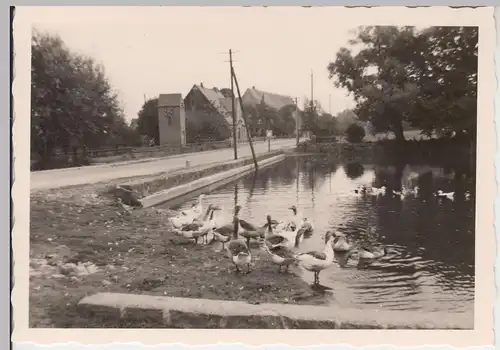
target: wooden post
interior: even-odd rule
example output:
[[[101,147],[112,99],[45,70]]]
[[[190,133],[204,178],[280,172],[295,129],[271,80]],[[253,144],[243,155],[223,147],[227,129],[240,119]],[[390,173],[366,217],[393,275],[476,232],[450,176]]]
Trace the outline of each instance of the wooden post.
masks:
[[[234,82],[236,86],[241,109],[247,135],[249,143],[251,149],[252,155],[254,161],[255,169],[258,170],[258,164],[255,153],[252,140],[251,134],[247,123],[246,116],[244,111],[243,102],[241,96],[239,87],[236,75],[235,76],[234,68],[232,68],[232,76],[234,80]]]
[[[237,146],[236,124],[237,123],[236,119],[235,108],[235,102],[234,93],[233,80],[232,53],[231,48],[229,51],[230,64],[231,86],[231,91],[232,119],[232,124],[233,122],[232,129],[233,138],[234,158],[235,160],[238,159]]]

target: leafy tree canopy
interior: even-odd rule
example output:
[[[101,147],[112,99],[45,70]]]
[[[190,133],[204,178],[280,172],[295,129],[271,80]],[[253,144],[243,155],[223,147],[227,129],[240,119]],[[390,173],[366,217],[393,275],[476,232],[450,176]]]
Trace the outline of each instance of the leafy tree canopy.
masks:
[[[340,48],[335,60],[328,65],[329,75],[336,87],[343,87],[353,95],[357,105],[355,112],[361,120],[370,121],[376,131],[392,131],[398,140],[404,141],[403,122],[419,128],[428,135],[434,132],[439,134],[464,133],[471,137],[475,136],[477,89],[477,27],[434,27],[417,32],[414,27],[371,26],[360,27],[355,38],[349,41],[350,48]]]

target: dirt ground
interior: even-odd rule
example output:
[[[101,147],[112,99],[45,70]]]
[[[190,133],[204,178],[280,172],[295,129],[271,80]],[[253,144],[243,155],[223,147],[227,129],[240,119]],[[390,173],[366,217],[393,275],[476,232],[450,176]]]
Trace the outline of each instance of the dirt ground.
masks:
[[[39,191],[31,194],[30,275],[30,327],[101,327],[95,321],[81,318],[76,311],[76,305],[83,297],[100,292],[113,292],[246,301],[250,303],[269,302],[304,304],[320,304],[322,299],[297,275],[301,273],[300,268],[294,268],[290,274],[280,274],[267,255],[256,248],[253,249],[254,259],[253,271],[247,275],[238,275],[229,260],[217,244],[211,245],[179,244],[170,230],[167,218],[172,212],[152,208],[127,211],[116,205],[114,201],[101,195],[105,185],[97,184],[60,189]],[[74,273],[61,270],[66,264],[75,267]]]

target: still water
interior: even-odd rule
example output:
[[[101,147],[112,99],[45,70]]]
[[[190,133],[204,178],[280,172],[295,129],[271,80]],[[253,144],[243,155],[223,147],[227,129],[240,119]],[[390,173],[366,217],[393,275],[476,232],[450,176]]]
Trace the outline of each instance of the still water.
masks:
[[[323,235],[329,229],[343,232],[353,241],[366,240],[366,229],[371,228],[370,238],[390,249],[390,254],[364,269],[357,269],[357,261],[350,260],[344,269],[336,264],[321,273],[320,278],[321,284],[332,289],[323,296],[323,302],[346,307],[398,310],[412,310],[464,312],[473,314],[474,294],[475,201],[474,197],[475,181],[473,176],[447,169],[425,166],[383,166],[357,163],[339,164],[323,156],[291,156],[281,163],[246,177],[206,195],[206,203],[215,203],[224,208],[223,214],[229,219],[235,202],[242,206],[241,217],[253,223],[263,225],[267,213],[277,220],[290,216],[289,206],[296,205],[301,215],[308,218],[314,224],[314,233],[302,242],[299,251],[322,250],[324,246]],[[355,195],[353,190],[360,185],[387,186],[388,190],[386,196],[362,198]],[[420,189],[418,196],[410,195],[402,199],[392,195],[392,189],[398,189],[404,186],[411,188],[418,185]],[[446,192],[455,191],[455,200],[438,199],[431,194],[440,189]],[[300,276],[312,284],[313,274],[303,270]],[[178,209],[188,208],[196,199],[192,198]],[[468,200],[464,199],[464,191],[469,191],[472,197]]]

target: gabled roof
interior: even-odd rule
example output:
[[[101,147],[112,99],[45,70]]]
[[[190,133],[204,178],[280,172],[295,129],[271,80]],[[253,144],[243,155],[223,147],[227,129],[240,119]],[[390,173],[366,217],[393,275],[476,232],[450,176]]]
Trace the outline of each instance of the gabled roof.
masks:
[[[192,87],[199,90],[205,97],[217,110],[225,119],[228,124],[232,124],[232,115],[231,117],[232,108],[231,97],[226,97],[219,91],[201,86],[196,84]],[[235,107],[238,108],[238,101],[239,100],[235,99]]]
[[[255,87],[247,89],[246,93],[259,103],[263,100],[265,104],[269,106],[278,110],[288,105],[294,105],[294,100],[289,96],[283,95],[267,92],[255,89]]]

